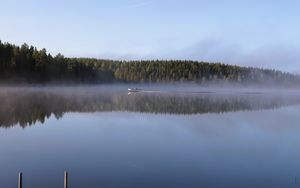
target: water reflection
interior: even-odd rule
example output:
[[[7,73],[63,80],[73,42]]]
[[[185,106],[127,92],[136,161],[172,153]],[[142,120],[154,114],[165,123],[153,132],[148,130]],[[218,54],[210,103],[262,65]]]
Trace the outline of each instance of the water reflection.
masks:
[[[190,115],[191,114],[218,113],[237,111],[249,111],[267,109],[273,109],[290,105],[300,104],[300,95],[286,95],[270,93],[243,93],[233,94],[204,92],[200,93],[173,93],[167,92],[139,93],[135,93],[128,95],[126,91],[114,90],[97,89],[51,88],[53,89],[45,88],[8,88],[0,90],[0,127],[10,127],[18,124],[23,127],[39,122],[43,122],[53,114],[58,119],[62,117],[65,112],[103,112],[120,111],[149,113]]]

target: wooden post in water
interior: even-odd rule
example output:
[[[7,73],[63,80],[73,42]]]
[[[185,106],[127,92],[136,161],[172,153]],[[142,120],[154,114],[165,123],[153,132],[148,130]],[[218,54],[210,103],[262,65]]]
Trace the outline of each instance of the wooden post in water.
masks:
[[[64,173],[64,188],[68,188],[68,173],[66,170]]]
[[[18,184],[18,188],[22,188],[22,172],[20,172],[19,175]]]

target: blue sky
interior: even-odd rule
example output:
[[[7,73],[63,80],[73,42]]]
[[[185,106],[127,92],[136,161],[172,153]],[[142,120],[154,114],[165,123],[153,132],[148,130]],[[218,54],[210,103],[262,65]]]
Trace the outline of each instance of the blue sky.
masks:
[[[45,47],[49,52],[55,54],[60,52],[67,56],[81,56],[116,59],[190,59],[241,65],[280,69],[287,71],[300,73],[300,1],[294,0],[97,0],[28,0],[24,1],[10,0],[0,0],[0,40],[18,44],[27,43],[41,48]]]

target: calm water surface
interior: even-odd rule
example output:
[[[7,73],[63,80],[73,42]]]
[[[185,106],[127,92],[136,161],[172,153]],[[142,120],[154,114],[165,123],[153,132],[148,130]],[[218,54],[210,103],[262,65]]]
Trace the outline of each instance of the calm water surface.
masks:
[[[115,88],[96,87],[74,88],[0,88],[0,188],[17,188],[17,173],[21,170],[24,174],[24,187],[36,188],[40,187],[47,188],[63,187],[63,170],[69,170],[70,188],[101,187],[228,187],[260,187],[265,188],[300,187],[300,105],[300,95],[296,92],[224,91],[194,92],[185,93],[176,91],[135,93],[128,95],[125,87]]]

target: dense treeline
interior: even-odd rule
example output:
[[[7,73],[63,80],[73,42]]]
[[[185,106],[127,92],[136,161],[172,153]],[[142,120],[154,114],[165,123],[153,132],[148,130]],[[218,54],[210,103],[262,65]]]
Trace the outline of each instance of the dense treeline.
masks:
[[[18,46],[7,43],[0,42],[0,81],[7,81],[41,82],[62,81],[87,82],[163,82],[186,81],[191,81],[199,83],[204,83],[208,81],[223,81],[245,83],[266,83],[270,82],[279,83],[298,83],[300,80],[299,76],[274,70],[235,66],[218,63],[211,63],[191,61],[165,61],[161,60],[149,61],[117,61],[88,58],[67,58],[60,54],[53,56],[44,49],[39,50],[32,46],[25,44]]]

